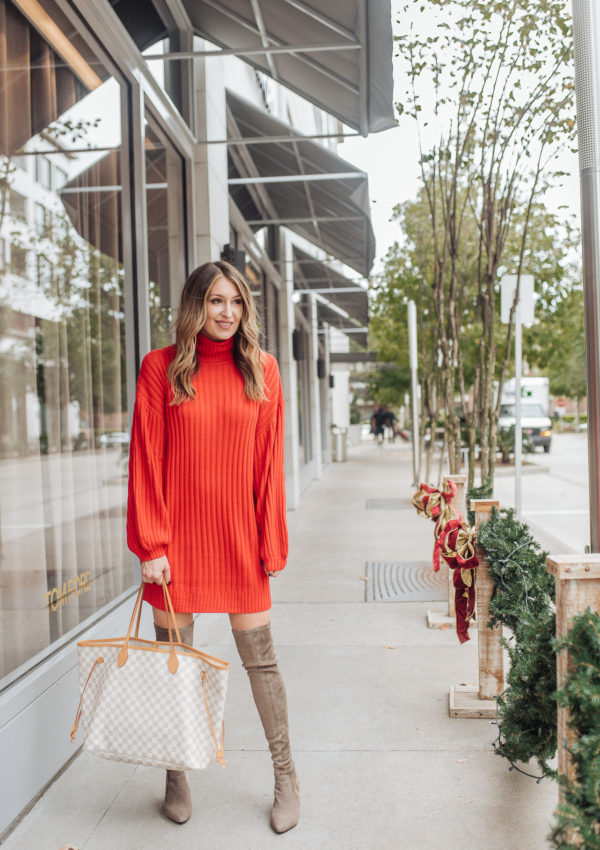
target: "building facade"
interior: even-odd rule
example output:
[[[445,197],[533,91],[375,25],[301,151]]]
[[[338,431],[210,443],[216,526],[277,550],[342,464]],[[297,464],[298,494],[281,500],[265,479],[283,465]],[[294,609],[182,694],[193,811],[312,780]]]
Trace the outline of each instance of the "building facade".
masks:
[[[5,792],[0,807],[0,835],[73,754],[69,731],[77,698],[76,642],[84,637],[120,633],[127,618],[140,569],[124,544],[129,430],[139,363],[148,350],[170,344],[173,313],[186,274],[202,262],[224,256],[246,273],[259,306],[264,346],[278,358],[286,400],[286,477],[290,510],[298,504],[303,490],[329,463],[333,364],[337,353],[366,346],[367,300],[364,281],[374,258],[366,176],[336,153],[345,134],[379,131],[393,125],[391,98],[391,27],[389,1],[344,0],[324,15],[320,4],[283,0],[222,2],[181,0],[0,0],[0,471],[0,744]]]

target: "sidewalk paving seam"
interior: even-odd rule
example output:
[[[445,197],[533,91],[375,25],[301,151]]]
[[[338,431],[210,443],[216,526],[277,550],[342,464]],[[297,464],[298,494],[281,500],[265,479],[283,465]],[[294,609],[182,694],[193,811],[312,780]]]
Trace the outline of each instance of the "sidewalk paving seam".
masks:
[[[135,772],[135,769],[121,786],[105,809],[102,815],[98,820],[94,827],[86,837],[82,844],[82,850],[93,837],[102,823],[108,815],[114,804],[124,789],[126,788]]]

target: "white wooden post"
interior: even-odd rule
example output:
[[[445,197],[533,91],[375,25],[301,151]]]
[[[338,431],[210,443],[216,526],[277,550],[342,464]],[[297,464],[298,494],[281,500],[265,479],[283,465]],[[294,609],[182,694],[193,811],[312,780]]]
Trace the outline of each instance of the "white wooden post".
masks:
[[[463,474],[448,475],[446,480],[453,483],[456,487],[456,491],[453,503],[456,511],[462,518],[464,522],[468,521],[467,517],[466,488],[467,476]],[[455,603],[455,590],[453,582],[453,571],[448,568],[448,616],[454,619],[456,618]]]
[[[585,555],[548,556],[547,561],[547,571],[556,577],[556,623],[557,637],[563,637],[571,628],[574,617],[590,607],[595,611],[600,611],[600,554],[596,553]],[[559,706],[557,719],[558,759],[558,769],[560,774],[574,778],[574,767],[569,752],[575,738],[575,733],[568,725],[568,710]],[[564,650],[557,655],[557,684],[561,689],[570,666],[570,657],[568,651]],[[562,799],[562,790],[558,796]]]
[[[454,628],[456,623],[455,600],[455,589],[453,583],[453,572],[441,558],[440,569],[446,574],[448,589],[448,602],[447,611],[442,612],[431,609],[427,612],[428,628]],[[466,488],[467,476],[464,474],[448,475],[445,479],[453,482],[456,487],[456,493],[453,502],[455,509],[461,516],[466,523],[467,519]],[[473,621],[473,626],[477,624]]]
[[[476,547],[479,564],[475,571],[476,602],[477,608],[479,664],[477,685],[461,685],[450,687],[450,716],[466,718],[496,718],[496,696],[501,694],[504,688],[503,649],[500,643],[502,632],[501,626],[489,627],[489,603],[494,587],[494,583],[489,576],[488,565],[481,547]],[[492,509],[500,507],[497,500],[472,500],[471,507],[475,512],[475,528],[478,533],[482,524],[490,519]]]

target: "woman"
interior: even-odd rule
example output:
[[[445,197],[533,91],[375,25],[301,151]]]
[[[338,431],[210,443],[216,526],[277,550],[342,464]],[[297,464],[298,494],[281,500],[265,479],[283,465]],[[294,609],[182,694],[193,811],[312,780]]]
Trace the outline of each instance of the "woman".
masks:
[[[276,781],[270,826],[278,833],[295,827],[299,817],[299,787],[290,751],[285,690],[278,668],[270,631],[270,578],[284,568],[288,550],[283,462],[283,397],[276,359],[259,348],[257,319],[252,294],[242,275],[228,262],[206,263],[192,272],[184,285],[176,324],[176,345],[151,351],[141,363],[131,435],[127,528],[129,548],[141,559],[144,597],[153,607],[156,640],[169,640],[161,585],[163,574],[169,586],[183,643],[193,644],[193,612],[228,612],[236,645],[246,671],[271,753]],[[164,814],[181,824],[191,817],[191,798],[185,772],[169,770],[167,774]]]

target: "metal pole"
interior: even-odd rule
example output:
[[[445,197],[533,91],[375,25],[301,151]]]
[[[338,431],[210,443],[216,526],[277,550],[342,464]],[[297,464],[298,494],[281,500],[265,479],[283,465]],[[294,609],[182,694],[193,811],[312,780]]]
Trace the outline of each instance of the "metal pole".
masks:
[[[517,519],[520,519],[521,511],[521,479],[522,445],[521,406],[521,384],[522,362],[522,333],[521,310],[521,300],[519,295],[516,307],[515,316],[515,514]]]
[[[418,370],[417,337],[416,307],[414,301],[408,301],[408,324],[409,346],[409,356],[411,379],[412,436],[413,472],[413,485],[418,487],[419,428],[418,397]],[[435,439],[433,432],[430,438]]]
[[[595,0],[573,0],[573,16],[575,59],[575,75],[581,196],[581,213],[587,376],[589,486],[591,552],[600,552],[600,320],[600,8]]]

